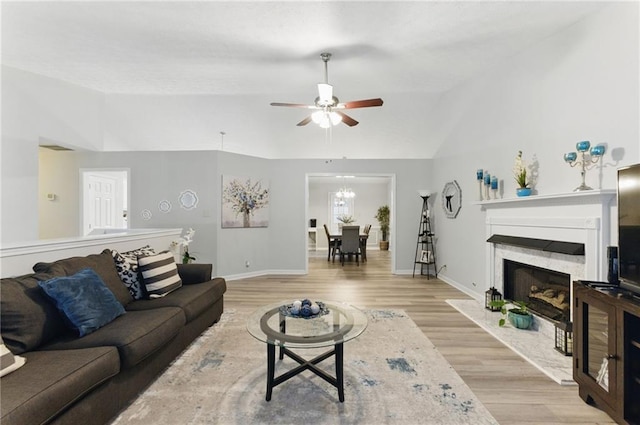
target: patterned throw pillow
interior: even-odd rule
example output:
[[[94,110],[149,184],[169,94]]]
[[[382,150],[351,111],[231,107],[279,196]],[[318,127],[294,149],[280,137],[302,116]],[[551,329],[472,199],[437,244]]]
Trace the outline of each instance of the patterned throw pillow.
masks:
[[[178,273],[174,257],[171,252],[163,252],[156,255],[143,257],[138,257],[139,270],[143,278],[145,288],[149,298],[160,298],[181,287],[182,283]]]
[[[128,289],[134,299],[138,300],[146,298],[143,283],[138,271],[138,257],[145,256],[154,255],[155,253],[154,249],[147,245],[143,247],[135,250],[120,253],[116,250],[112,250],[112,254],[115,262],[117,271],[122,281]]]

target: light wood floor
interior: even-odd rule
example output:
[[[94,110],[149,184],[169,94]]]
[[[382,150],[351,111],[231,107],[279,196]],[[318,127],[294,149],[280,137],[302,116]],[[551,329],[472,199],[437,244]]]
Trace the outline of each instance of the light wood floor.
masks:
[[[584,403],[578,396],[576,387],[563,387],[553,381],[446,303],[446,299],[470,297],[441,281],[423,276],[395,276],[390,273],[390,252],[368,251],[369,261],[357,267],[355,263],[340,264],[326,261],[326,252],[310,256],[308,276],[272,276],[230,281],[225,296],[225,308],[250,311],[263,304],[306,297],[313,299],[327,299],[347,302],[363,308],[403,308],[448,361],[500,424],[548,425],[553,424],[611,424],[615,423],[605,413]]]

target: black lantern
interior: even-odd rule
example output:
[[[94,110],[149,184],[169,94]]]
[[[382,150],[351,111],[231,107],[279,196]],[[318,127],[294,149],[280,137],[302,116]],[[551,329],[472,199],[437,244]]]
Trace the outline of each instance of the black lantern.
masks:
[[[490,287],[485,293],[485,308],[491,311],[500,311],[501,307],[493,305],[492,302],[502,300],[502,294],[494,287]]]
[[[568,323],[555,323],[555,349],[566,356],[572,356],[573,348],[573,341],[572,322]]]

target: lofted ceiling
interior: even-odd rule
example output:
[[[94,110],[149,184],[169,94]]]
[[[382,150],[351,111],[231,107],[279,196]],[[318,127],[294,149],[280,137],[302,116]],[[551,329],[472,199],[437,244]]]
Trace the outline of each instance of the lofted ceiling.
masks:
[[[429,145],[417,134],[424,131],[417,123],[429,104],[445,92],[568,27],[603,6],[607,2],[477,1],[285,1],[206,1],[2,2],[2,64],[102,92],[116,100],[132,95],[207,95],[215,99],[204,129],[211,146],[194,136],[180,142],[183,149],[218,148],[218,131],[225,131],[228,150],[268,157],[348,157],[352,158],[429,157],[438,147]],[[340,126],[331,135],[353,143],[350,147],[316,149],[320,143],[299,147],[302,139],[327,142],[327,135],[317,128],[294,126],[307,112],[269,106],[269,101],[311,103],[317,94],[315,85],[324,78],[320,53],[326,51],[334,54],[329,64],[329,80],[341,101],[378,97],[385,99],[384,107],[363,109],[351,114],[362,123],[354,128]],[[137,149],[124,142],[110,149]],[[149,144],[138,149],[174,148]],[[229,104],[228,112],[217,110]],[[396,141],[391,150],[387,141]]]

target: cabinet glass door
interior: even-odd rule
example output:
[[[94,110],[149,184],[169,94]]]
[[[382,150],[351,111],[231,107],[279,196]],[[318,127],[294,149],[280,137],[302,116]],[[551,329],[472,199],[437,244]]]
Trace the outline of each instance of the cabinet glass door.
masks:
[[[608,314],[604,311],[598,309],[591,305],[587,306],[585,329],[587,335],[585,347],[587,347],[586,364],[587,369],[586,373],[596,380],[599,385],[608,391]]]
[[[609,306],[591,302],[583,304],[584,308],[584,360],[584,372],[596,381],[598,385],[607,392],[611,390],[610,381],[615,378],[615,359],[612,358],[612,354],[615,353],[615,344],[611,344],[611,340],[615,340],[614,329],[614,325],[615,315]]]

